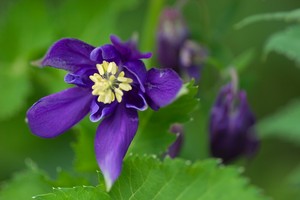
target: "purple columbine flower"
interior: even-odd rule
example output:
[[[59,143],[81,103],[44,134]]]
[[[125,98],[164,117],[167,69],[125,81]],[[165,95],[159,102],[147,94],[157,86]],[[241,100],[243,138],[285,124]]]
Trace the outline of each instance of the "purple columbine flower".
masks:
[[[157,49],[158,59],[163,68],[172,68],[179,73],[179,54],[181,46],[188,37],[188,30],[186,26],[185,22],[179,10],[174,8],[167,8],[162,11],[160,18],[160,21],[157,34]]]
[[[77,39],[63,39],[56,42],[49,50],[41,62],[41,66],[49,66],[69,71],[65,78],[65,82],[76,86],[48,96],[41,99],[30,108],[27,113],[27,118],[30,129],[36,135],[46,138],[51,138],[61,134],[76,124],[90,112],[90,121],[95,122],[102,121],[98,127],[95,139],[95,149],[97,162],[104,176],[107,188],[109,190],[121,172],[122,162],[130,144],[134,137],[138,127],[138,117],[137,110],[146,110],[148,105],[155,110],[170,103],[175,97],[182,85],[182,82],[178,75],[172,69],[157,69],[153,68],[147,71],[144,64],[140,59],[146,59],[151,57],[151,53],[140,53],[137,49],[136,44],[133,40],[123,43],[115,36],[111,36],[111,40],[112,44],[107,44],[96,48]]]
[[[259,143],[254,131],[253,126],[255,123],[255,118],[249,107],[245,91],[235,91],[231,83],[223,87],[222,87],[220,91],[216,101],[211,111],[210,122],[210,147],[212,155],[222,159],[224,163],[228,163],[239,156],[244,154],[248,156],[251,156],[257,151]]]
[[[179,9],[173,8],[167,8],[162,12],[158,29],[157,36],[157,48],[158,60],[163,68],[171,68],[178,72],[182,76],[187,76],[187,78],[193,78],[198,82],[200,78],[200,72],[203,65],[208,55],[208,50],[194,41],[188,39],[189,37],[189,33],[188,29]]]
[[[182,46],[180,50],[179,60],[179,64],[181,71],[182,71],[190,77],[195,79],[197,81],[201,80],[200,79],[200,73],[203,66],[208,56],[208,52],[206,48],[191,40],[186,40]]]

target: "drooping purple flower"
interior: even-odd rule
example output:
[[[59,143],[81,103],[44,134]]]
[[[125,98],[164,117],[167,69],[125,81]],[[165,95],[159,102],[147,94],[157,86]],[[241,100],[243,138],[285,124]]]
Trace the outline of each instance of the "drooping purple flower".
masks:
[[[148,105],[155,110],[172,102],[182,85],[182,82],[178,75],[172,69],[157,69],[153,68],[147,71],[144,64],[141,59],[146,59],[151,57],[151,53],[140,53],[137,49],[136,44],[133,40],[123,43],[115,36],[111,36],[111,40],[112,44],[107,44],[96,48],[77,39],[62,39],[58,41],[50,48],[41,62],[41,66],[49,66],[69,71],[65,78],[65,82],[76,86],[45,97],[36,102],[27,112],[27,118],[30,129],[35,135],[46,138],[51,138],[60,135],[76,124],[90,112],[90,121],[95,122],[102,120],[96,132],[95,143],[95,151],[98,164],[104,176],[108,191],[121,173],[122,161],[137,130],[139,121],[137,111],[142,111],[147,109]]]
[[[179,60],[179,64],[181,71],[184,71],[189,77],[193,78],[197,81],[199,81],[200,77],[200,73],[203,66],[208,56],[208,52],[206,48],[203,47],[194,41],[190,40],[186,40],[182,46],[180,50]]]
[[[186,76],[189,78],[193,78],[199,82],[201,69],[208,55],[208,50],[194,41],[189,39],[189,32],[184,19],[181,14],[180,10],[175,8],[167,8],[162,11],[159,25],[157,33],[157,54],[159,62],[163,68],[171,68],[178,72],[182,77]]]
[[[174,8],[167,8],[162,11],[160,18],[160,21],[157,34],[157,49],[158,59],[163,68],[172,68],[179,73],[179,55],[180,49],[184,42],[188,37],[188,30],[185,22],[179,10]]]
[[[169,131],[177,136],[175,142],[170,145],[166,154],[172,158],[173,158],[177,157],[181,150],[184,138],[184,134],[183,125],[178,123],[174,123],[176,124],[172,124]]]
[[[221,158],[225,164],[242,155],[251,156],[257,151],[259,142],[255,134],[253,127],[255,123],[255,118],[249,107],[245,91],[235,91],[232,84],[228,84],[221,88],[221,89],[214,105],[211,111],[210,122],[210,146],[211,154],[215,157]]]

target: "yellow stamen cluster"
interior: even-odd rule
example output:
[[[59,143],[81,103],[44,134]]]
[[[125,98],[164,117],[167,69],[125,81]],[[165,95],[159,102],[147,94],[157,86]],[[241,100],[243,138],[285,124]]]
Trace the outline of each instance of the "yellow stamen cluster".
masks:
[[[99,73],[95,73],[88,77],[95,83],[92,87],[93,91],[92,92],[93,95],[98,96],[97,101],[106,104],[112,103],[116,99],[119,103],[122,101],[123,91],[128,91],[132,89],[131,85],[129,84],[133,82],[133,80],[132,79],[125,77],[125,73],[123,71],[119,72],[118,71],[118,67],[115,62],[109,62],[103,61],[102,65],[101,63],[96,65]]]

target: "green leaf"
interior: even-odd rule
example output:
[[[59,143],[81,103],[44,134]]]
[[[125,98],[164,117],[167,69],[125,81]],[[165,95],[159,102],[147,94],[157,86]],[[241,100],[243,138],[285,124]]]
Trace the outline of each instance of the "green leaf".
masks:
[[[84,177],[77,174],[71,173],[68,171],[63,170],[59,168],[57,173],[58,173],[57,177],[55,180],[51,181],[52,186],[55,187],[71,187],[75,185],[87,185],[91,183]]]
[[[38,169],[33,163],[29,162],[28,163],[28,169],[25,170],[21,172],[15,174],[11,180],[3,184],[1,188],[0,195],[0,199],[3,200],[15,200],[19,199],[26,200],[32,200],[32,196],[33,196],[37,194],[45,193],[51,191],[51,186],[47,176],[44,172]]]
[[[300,9],[295,9],[295,10],[284,12],[269,13],[253,15],[254,16],[250,16],[244,19],[235,25],[235,28],[239,29],[254,23],[264,21],[273,21],[277,20],[289,22],[291,21],[300,22]]]
[[[140,123],[137,134],[136,135],[129,151],[132,152],[142,154],[142,153],[153,154],[162,154],[166,151],[168,147],[175,139],[175,135],[169,133],[170,126],[174,123],[183,123],[189,121],[191,117],[190,115],[194,110],[197,106],[199,102],[195,97],[198,90],[193,81],[184,85],[179,93],[177,98],[174,102],[167,106],[158,110],[158,111],[149,110],[139,113]]]
[[[231,200],[233,199],[254,200],[264,199],[256,188],[249,185],[247,180],[240,176],[240,172],[237,168],[220,166],[218,162],[214,160],[200,161],[192,164],[188,161],[180,159],[173,159],[167,158],[162,162],[155,158],[147,156],[142,157],[138,156],[128,156],[123,165],[123,170],[121,175],[113,187],[110,193],[112,199],[137,199],[141,200],[145,199],[160,200],[158,199],[169,200],[179,199],[186,200],[211,200]]]
[[[69,188],[54,188],[52,193],[42,195],[38,195],[34,197],[34,199],[41,200],[101,200],[107,200],[111,199],[108,194],[98,187],[88,186],[75,186],[77,187]]]
[[[279,53],[284,55],[290,59],[296,61],[294,62],[300,63],[300,40],[299,36],[300,32],[300,25],[296,25],[290,27],[286,30],[278,32],[272,35],[267,42],[265,46],[264,51],[265,55],[266,55],[272,51]]]
[[[261,120],[257,125],[258,132],[259,132],[262,137],[277,137],[281,139],[287,140],[299,145],[300,145],[300,128],[299,124],[300,114],[300,100],[295,100],[287,105],[283,108],[282,108],[272,115],[267,117],[267,118]]]

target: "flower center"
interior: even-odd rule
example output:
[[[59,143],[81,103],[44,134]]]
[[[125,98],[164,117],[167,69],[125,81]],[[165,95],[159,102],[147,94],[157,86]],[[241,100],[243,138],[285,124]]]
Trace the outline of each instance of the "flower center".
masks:
[[[115,62],[109,62],[103,61],[102,65],[101,63],[96,65],[99,73],[95,73],[88,77],[95,83],[92,87],[93,91],[92,92],[93,95],[98,96],[97,101],[106,104],[112,103],[116,99],[119,103],[122,101],[123,91],[128,91],[132,89],[131,85],[129,84],[133,82],[133,80],[132,79],[125,77],[125,73],[122,71],[118,73],[118,67]]]

